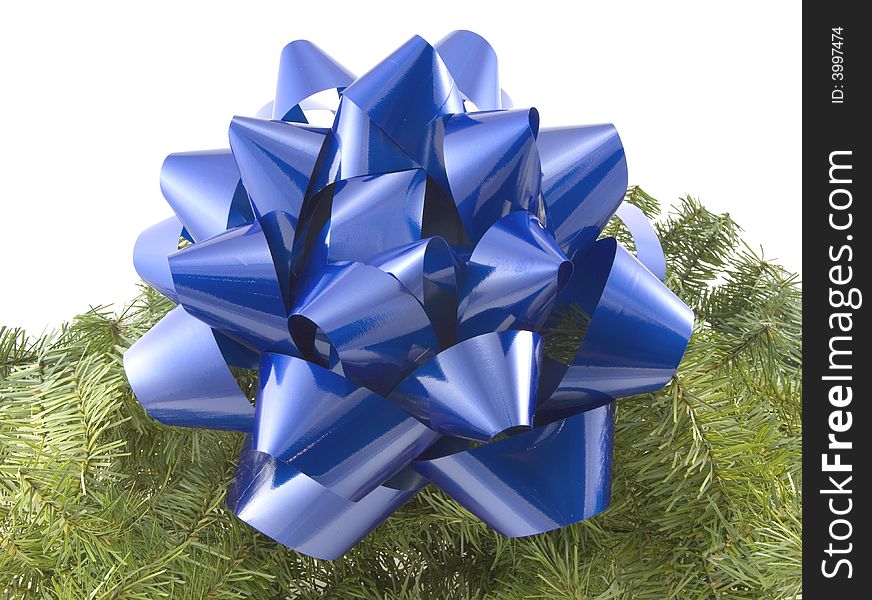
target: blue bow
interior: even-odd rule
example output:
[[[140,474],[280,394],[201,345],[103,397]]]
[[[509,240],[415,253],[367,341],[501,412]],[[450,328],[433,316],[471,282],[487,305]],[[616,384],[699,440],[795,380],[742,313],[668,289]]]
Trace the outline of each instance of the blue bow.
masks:
[[[436,485],[503,535],[526,536],[573,523],[602,511],[609,503],[615,398],[658,390],[672,377],[689,340],[693,313],[661,283],[666,270],[659,242],[642,212],[622,202],[628,181],[624,151],[613,125],[540,128],[536,109],[514,109],[498,83],[496,54],[483,38],[458,30],[432,46],[416,35],[359,79],[309,41],[292,42],[282,52],[277,93],[264,118],[233,117],[229,128],[230,149],[169,155],[161,171],[161,191],[177,215],[141,233],[133,257],[140,277],[178,305],[125,353],[125,369],[134,393],[151,416],[169,425],[243,431],[249,434],[227,502],[238,517],[283,544],[314,557],[337,558],[428,483]],[[331,128],[311,126],[312,96],[331,89],[338,102]],[[605,224],[617,212],[635,237],[638,259],[612,238],[599,238]],[[259,391],[254,406],[238,386],[228,366],[259,367]]]

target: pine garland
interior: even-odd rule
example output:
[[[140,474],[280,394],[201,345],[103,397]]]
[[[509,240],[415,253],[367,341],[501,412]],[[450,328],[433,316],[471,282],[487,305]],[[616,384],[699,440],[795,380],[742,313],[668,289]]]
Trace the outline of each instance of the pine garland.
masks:
[[[359,599],[412,598],[531,598],[622,599],[797,598],[801,593],[801,355],[801,291],[795,277],[742,244],[739,228],[728,215],[715,215],[688,196],[657,227],[668,258],[667,284],[694,309],[697,321],[689,349],[676,377],[659,393],[624,399],[618,405],[613,501],[606,513],[573,526],[524,539],[509,539],[496,534],[440,492],[429,487],[340,560],[329,562],[304,557],[275,543],[230,515],[223,502],[241,443],[239,434],[169,428],[148,417],[129,391],[121,364],[121,353],[170,308],[169,302],[147,287],[121,315],[98,306],[52,334],[35,340],[18,329],[0,328],[0,596],[14,598],[326,598]],[[634,186],[627,198],[653,218],[660,214],[659,202]],[[631,243],[617,220],[605,232]],[[254,392],[253,373],[239,372],[241,383]]]

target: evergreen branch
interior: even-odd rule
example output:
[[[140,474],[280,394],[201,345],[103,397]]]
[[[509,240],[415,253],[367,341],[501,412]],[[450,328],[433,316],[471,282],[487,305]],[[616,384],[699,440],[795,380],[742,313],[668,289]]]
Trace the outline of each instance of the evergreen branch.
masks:
[[[495,533],[438,490],[427,488],[342,558],[333,562],[310,559],[280,546],[233,517],[222,504],[241,442],[239,434],[163,427],[145,414],[124,380],[121,354],[173,306],[147,286],[119,315],[97,306],[53,333],[33,340],[20,330],[0,328],[0,595],[12,598],[425,598],[492,599],[573,597],[590,599],[797,598],[801,593],[801,291],[795,277],[742,244],[738,226],[726,215],[715,215],[687,197],[657,226],[668,259],[668,284],[697,311],[694,334],[677,378],[660,393],[620,399],[616,420],[613,504],[606,512],[581,523],[529,538],[507,539]],[[570,308],[549,325],[545,340],[550,358],[570,361],[590,319]],[[653,219],[660,215],[659,203],[635,186],[626,197]],[[253,372],[235,373],[249,397],[257,385]],[[632,243],[623,225],[613,220],[604,233]]]

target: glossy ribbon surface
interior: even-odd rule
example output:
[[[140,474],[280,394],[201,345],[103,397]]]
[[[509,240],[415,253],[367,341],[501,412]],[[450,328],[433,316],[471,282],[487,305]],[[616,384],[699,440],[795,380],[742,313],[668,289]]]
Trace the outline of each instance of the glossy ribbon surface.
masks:
[[[429,482],[436,485],[500,533],[521,537],[568,525],[605,510],[610,498],[615,399],[661,388],[673,375],[689,341],[693,313],[662,284],[666,267],[655,232],[638,208],[621,204],[628,183],[624,150],[612,125],[540,128],[536,108],[514,108],[499,83],[496,54],[484,38],[458,30],[432,46],[417,35],[359,78],[310,42],[294,41],[282,52],[276,97],[254,117],[233,117],[229,127],[229,149],[172,154],[161,169],[161,190],[176,215],[142,232],[133,252],[139,276],[178,305],[125,353],[125,367],[132,389],[149,414],[168,425],[235,430],[249,434],[227,502],[238,517],[284,545],[318,558],[338,558]],[[635,238],[638,258],[600,232],[616,212]],[[247,399],[228,367],[259,367],[259,392]],[[333,126],[324,129],[308,124],[312,109],[333,111]],[[334,107],[320,104],[311,97],[326,91],[337,96]]]

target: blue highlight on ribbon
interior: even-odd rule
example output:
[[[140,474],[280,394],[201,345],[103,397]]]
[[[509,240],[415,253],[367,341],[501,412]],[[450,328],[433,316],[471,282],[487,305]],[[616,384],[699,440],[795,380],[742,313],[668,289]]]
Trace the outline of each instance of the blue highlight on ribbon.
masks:
[[[307,40],[292,42],[282,52],[276,98],[256,116],[231,119],[228,149],[169,155],[161,171],[161,190],[176,215],[144,231],[134,247],[134,263],[140,277],[178,305],[124,354],[125,369],[134,393],[151,416],[169,425],[243,431],[249,435],[226,501],[238,517],[284,545],[316,558],[337,559],[427,484],[436,485],[501,534],[529,536],[580,521],[606,509],[610,498],[615,399],[660,388],[674,375],[694,325],[692,312],[662,284],[666,266],[654,229],[636,208],[622,203],[628,181],[622,142],[611,124],[541,129],[535,108],[514,108],[499,84],[496,53],[481,36],[458,30],[432,46],[417,35],[359,78]],[[333,125],[328,129],[311,126],[305,117],[313,95],[328,89],[339,94]],[[638,259],[611,238],[599,238],[605,223],[617,214],[635,237]],[[257,398],[248,399],[231,376],[230,366],[259,367]]]

